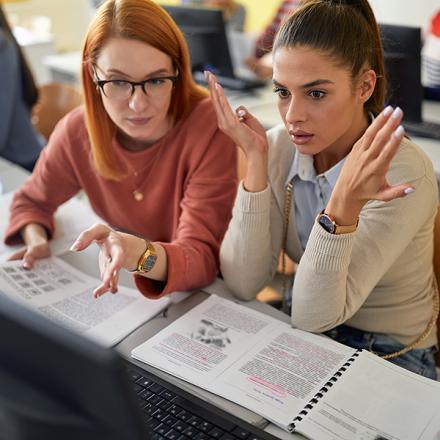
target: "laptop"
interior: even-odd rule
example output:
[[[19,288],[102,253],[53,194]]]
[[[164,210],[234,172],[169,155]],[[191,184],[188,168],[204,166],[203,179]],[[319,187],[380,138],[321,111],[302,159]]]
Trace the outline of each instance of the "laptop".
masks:
[[[231,51],[222,11],[218,9],[163,5],[164,9],[169,13],[184,35],[189,49],[194,80],[202,84],[206,84],[203,72],[208,70],[216,74],[218,80],[221,85],[231,90],[249,90],[265,86],[266,82],[256,78],[254,74],[249,69],[246,75],[241,67],[240,71],[233,65],[237,63],[235,52]],[[235,42],[237,42],[237,35],[235,35]],[[241,41],[239,46],[244,47]]]
[[[58,325],[36,312],[13,301],[0,291],[0,440],[48,440],[52,439],[75,440],[187,440],[191,439],[252,440],[276,440],[274,436],[223,411],[124,359],[114,350],[102,347]]]
[[[424,95],[421,79],[421,29],[417,27],[384,24],[380,24],[380,29],[384,50],[386,78],[388,86],[386,104],[401,107],[404,112],[403,125],[408,134],[436,139],[440,139],[440,123],[423,120],[422,115],[422,106]]]

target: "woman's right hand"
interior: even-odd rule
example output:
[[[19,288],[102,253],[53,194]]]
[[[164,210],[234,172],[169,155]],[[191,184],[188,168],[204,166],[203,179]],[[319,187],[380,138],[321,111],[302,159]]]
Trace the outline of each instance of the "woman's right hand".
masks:
[[[248,191],[255,192],[263,190],[267,185],[267,164],[268,144],[265,130],[261,123],[242,106],[238,107],[235,112],[231,108],[228,102],[223,89],[216,79],[215,75],[206,71],[205,74],[214,108],[217,116],[218,125],[221,131],[231,138],[242,150],[246,156],[247,164],[247,170],[245,180],[245,186]]]
[[[50,255],[50,250],[46,231],[44,227],[36,223],[30,223],[22,228],[21,234],[26,246],[9,256],[8,260],[16,260],[23,259],[23,267],[26,269],[30,269],[33,267],[36,260],[49,257]]]

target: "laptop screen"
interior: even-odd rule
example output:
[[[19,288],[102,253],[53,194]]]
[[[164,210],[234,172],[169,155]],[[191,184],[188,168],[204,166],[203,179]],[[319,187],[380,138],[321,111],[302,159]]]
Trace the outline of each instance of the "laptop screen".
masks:
[[[189,49],[191,60],[192,72],[202,72],[205,70],[209,70],[218,75],[226,77],[234,77],[234,71],[226,33],[222,10],[217,9],[203,8],[197,8],[182,6],[173,6],[163,5],[163,9],[167,10],[184,35]]]
[[[422,122],[422,110],[423,90],[421,82],[421,28],[405,26],[381,24],[380,27],[384,51],[387,89],[386,104],[402,107],[406,120],[413,122]]]

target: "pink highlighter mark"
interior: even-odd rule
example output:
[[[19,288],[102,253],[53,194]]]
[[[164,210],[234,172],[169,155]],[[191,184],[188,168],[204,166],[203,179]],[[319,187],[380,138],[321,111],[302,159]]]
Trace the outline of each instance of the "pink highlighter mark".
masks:
[[[286,390],[275,385],[269,382],[262,378],[255,376],[249,376],[247,379],[252,382],[267,389],[277,396],[277,397],[284,398],[288,395]]]

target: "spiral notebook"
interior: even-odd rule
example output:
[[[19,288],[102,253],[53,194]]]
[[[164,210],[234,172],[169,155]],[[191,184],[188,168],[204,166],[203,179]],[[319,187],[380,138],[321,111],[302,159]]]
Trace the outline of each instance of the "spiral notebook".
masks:
[[[368,352],[349,348],[326,337],[294,329],[287,324],[236,303],[212,295],[208,298],[132,351],[132,357],[241,405],[288,431],[297,432],[314,439],[352,439],[434,440],[440,433],[440,383],[427,379],[396,366]]]

